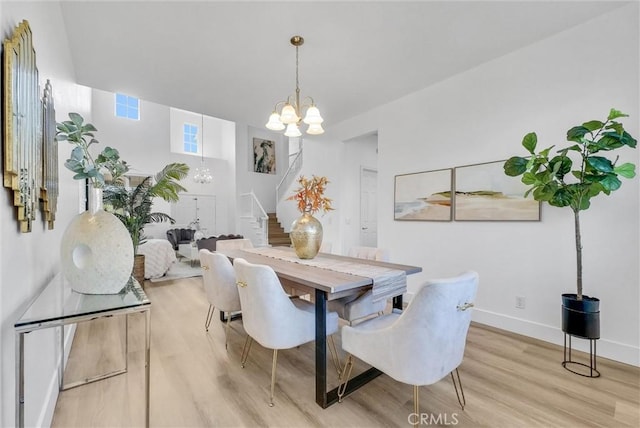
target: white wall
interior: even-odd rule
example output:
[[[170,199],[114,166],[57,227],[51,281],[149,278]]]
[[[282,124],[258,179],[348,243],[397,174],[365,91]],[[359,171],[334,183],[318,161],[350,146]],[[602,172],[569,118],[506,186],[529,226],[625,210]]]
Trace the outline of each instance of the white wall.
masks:
[[[288,139],[281,134],[241,124],[238,124],[236,130],[237,134],[236,151],[236,177],[237,195],[253,191],[256,195],[266,212],[275,212],[276,201],[275,188],[282,178],[288,167]],[[253,173],[253,137],[275,141],[276,153],[276,174]]]
[[[187,122],[196,124],[201,127],[201,115],[150,102],[145,100],[140,100],[140,120],[133,120],[116,117],[114,113],[114,93],[93,89],[93,123],[98,130],[97,137],[102,147],[111,146],[119,150],[122,158],[129,163],[132,173],[155,174],[168,164],[174,162],[181,162],[190,166],[190,174],[180,183],[188,190],[182,195],[212,195],[216,197],[216,229],[207,231],[212,234],[228,233],[231,227],[229,219],[235,217],[234,193],[229,192],[230,163],[235,161],[235,157],[229,153],[231,147],[231,154],[235,145],[235,123],[211,117],[205,116],[205,137],[204,164],[213,174],[213,183],[205,184],[195,183],[192,179],[196,167],[200,167],[202,159],[201,146],[197,155],[191,155],[177,152],[182,150],[182,123]],[[170,214],[170,204],[156,197],[153,210]],[[233,208],[230,214],[228,205]]]
[[[505,159],[513,155],[525,153],[520,144],[525,133],[536,130],[541,147],[563,143],[568,128],[591,119],[605,119],[610,108],[614,107],[631,115],[624,123],[631,134],[639,138],[639,78],[638,4],[635,3],[466,72],[419,92],[333,127],[332,135],[340,141],[378,129],[379,213],[379,245],[389,248],[398,262],[423,266],[423,274],[410,276],[410,291],[426,278],[453,275],[465,269],[477,269],[481,279],[474,320],[561,344],[560,315],[560,293],[575,292],[575,253],[571,210],[543,206],[542,222],[397,222],[392,217],[394,175]],[[638,365],[639,360],[639,232],[638,181],[624,180],[622,188],[610,196],[593,200],[591,209],[582,214],[585,293],[601,298],[601,339],[598,344],[599,355]],[[629,161],[638,164],[638,150],[620,150],[620,162]],[[515,295],[526,297],[526,310],[515,309]],[[355,217],[355,210],[341,215]]]
[[[61,236],[66,226],[78,211],[79,185],[62,165],[71,152],[71,145],[62,142],[59,148],[59,168],[60,180],[58,206],[54,230],[46,230],[40,211],[31,233],[20,233],[17,227],[15,210],[12,206],[10,191],[0,191],[0,295],[1,351],[0,382],[0,426],[13,426],[15,414],[15,370],[14,323],[22,314],[28,304],[59,270],[59,248]],[[91,97],[90,90],[75,84],[75,76],[60,10],[58,3],[10,2],[3,1],[0,5],[0,19],[3,39],[9,37],[18,23],[24,19],[28,20],[32,29],[41,89],[49,78],[53,88],[57,121],[66,120],[68,112],[75,111],[89,118]],[[50,422],[57,395],[56,356],[58,342],[55,330],[41,330],[27,335],[25,340],[26,362],[26,397],[25,420],[27,426],[47,426]]]

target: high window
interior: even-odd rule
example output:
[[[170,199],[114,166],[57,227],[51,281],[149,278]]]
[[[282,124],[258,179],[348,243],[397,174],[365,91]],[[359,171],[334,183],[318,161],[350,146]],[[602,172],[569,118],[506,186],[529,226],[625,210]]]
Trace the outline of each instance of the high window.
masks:
[[[120,117],[135,120],[139,120],[140,117],[139,112],[139,99],[135,97],[124,95],[125,94],[115,93],[115,111],[116,117]]]
[[[183,128],[183,145],[185,153],[198,153],[198,142],[197,138],[198,132],[198,127],[199,126],[187,123],[184,123]]]

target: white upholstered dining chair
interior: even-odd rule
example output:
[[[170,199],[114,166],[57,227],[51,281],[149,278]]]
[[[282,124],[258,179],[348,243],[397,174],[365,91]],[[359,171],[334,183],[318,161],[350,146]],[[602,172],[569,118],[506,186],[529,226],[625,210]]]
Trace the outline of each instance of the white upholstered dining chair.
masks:
[[[264,265],[252,264],[241,258],[235,258],[233,264],[235,269],[237,282],[243,313],[243,325],[248,335],[242,352],[241,365],[245,366],[253,339],[266,348],[273,349],[272,374],[269,401],[269,406],[273,406],[273,399],[276,375],[277,357],[278,350],[292,348],[315,340],[315,306],[308,301],[296,298],[291,299],[285,293],[277,276],[271,267]],[[328,345],[339,371],[339,364],[335,347],[332,336],[338,329],[338,317],[335,312],[326,313],[327,321],[326,333],[328,337]]]
[[[354,326],[344,326],[342,330],[342,348],[349,353],[340,381],[339,396],[341,401],[346,387],[346,380],[349,378],[354,356],[380,370],[399,382],[414,385],[414,412],[419,415],[419,386],[434,384],[450,373],[458,400],[463,410],[466,403],[458,370],[463,358],[468,330],[471,318],[471,310],[478,286],[478,273],[469,271],[455,277],[426,281],[415,295],[408,306],[401,314],[395,312],[367,320]],[[452,375],[455,370],[457,379]]]
[[[382,314],[387,304],[386,300],[382,300],[374,302],[372,290],[368,290],[360,294],[349,296],[334,300],[328,302],[328,310],[337,312],[339,317],[349,322],[350,326],[355,321],[376,314]],[[348,256],[351,257],[380,261],[389,261],[389,252],[385,249],[370,247],[359,246],[349,249]]]
[[[212,252],[206,249],[201,249],[199,253],[201,265],[203,272],[203,284],[207,298],[210,303],[205,322],[205,328],[208,332],[215,308],[216,308],[222,313],[226,313],[225,344],[226,349],[228,342],[228,337],[232,312],[240,311],[241,307],[239,295],[236,284],[235,272],[231,263],[227,257],[222,254]]]

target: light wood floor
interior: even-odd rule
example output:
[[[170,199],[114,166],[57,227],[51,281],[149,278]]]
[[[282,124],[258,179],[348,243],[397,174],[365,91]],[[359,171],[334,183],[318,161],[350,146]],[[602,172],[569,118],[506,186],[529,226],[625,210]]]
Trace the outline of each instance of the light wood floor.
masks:
[[[278,377],[274,408],[267,405],[272,352],[254,343],[246,368],[240,368],[239,360],[245,337],[241,322],[233,322],[227,351],[224,347],[224,329],[217,312],[209,332],[205,332],[203,324],[208,305],[199,277],[146,285],[146,291],[152,302],[151,343],[151,425],[157,427],[267,427],[383,427],[408,426],[408,418],[413,409],[411,386],[399,383],[384,375],[355,392],[340,403],[323,410],[314,403],[314,343],[279,352]],[[427,419],[423,425],[452,425],[464,427],[640,427],[640,369],[599,358],[598,367],[603,376],[598,379],[585,378],[570,373],[561,367],[562,348],[478,325],[471,325],[464,361],[460,368],[467,404],[464,412],[460,408],[449,376],[433,386],[421,387],[420,406]],[[140,315],[132,315],[129,322],[129,373],[60,393],[52,427],[124,427],[141,426],[144,422],[143,378],[143,354],[144,322]],[[114,369],[123,363],[124,335],[124,317],[116,317],[79,324],[66,372],[66,382]]]

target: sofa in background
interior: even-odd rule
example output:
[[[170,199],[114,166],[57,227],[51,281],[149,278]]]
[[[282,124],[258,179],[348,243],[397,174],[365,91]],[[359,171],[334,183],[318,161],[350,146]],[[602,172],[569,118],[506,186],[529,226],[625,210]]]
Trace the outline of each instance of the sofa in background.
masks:
[[[196,243],[198,250],[203,249],[207,249],[210,251],[216,251],[216,242],[220,240],[237,239],[243,239],[243,235],[228,234],[230,235],[220,235],[216,237],[214,236],[207,238],[200,239]]]
[[[178,250],[180,244],[190,244],[194,238],[195,230],[187,228],[174,228],[166,231],[167,240],[170,242],[174,250]]]

